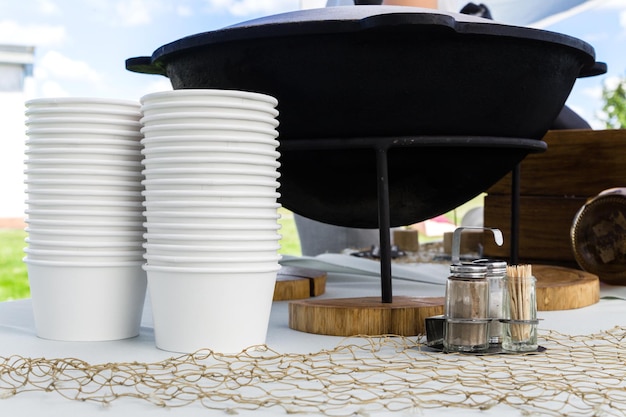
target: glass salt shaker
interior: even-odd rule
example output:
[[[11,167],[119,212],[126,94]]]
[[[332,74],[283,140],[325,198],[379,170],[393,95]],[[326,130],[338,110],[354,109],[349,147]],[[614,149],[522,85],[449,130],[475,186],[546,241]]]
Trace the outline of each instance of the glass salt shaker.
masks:
[[[450,266],[450,273],[446,284],[445,307],[445,320],[443,345],[445,351],[456,352],[479,352],[489,349],[489,320],[488,315],[489,301],[489,283],[486,277],[487,271],[487,266],[463,263]]]
[[[504,318],[504,290],[507,262],[501,260],[491,259],[479,259],[472,262],[475,264],[487,266],[487,273],[486,277],[489,282],[489,317],[491,321],[489,325],[489,338],[490,344],[501,344],[502,340],[502,324],[500,320]]]

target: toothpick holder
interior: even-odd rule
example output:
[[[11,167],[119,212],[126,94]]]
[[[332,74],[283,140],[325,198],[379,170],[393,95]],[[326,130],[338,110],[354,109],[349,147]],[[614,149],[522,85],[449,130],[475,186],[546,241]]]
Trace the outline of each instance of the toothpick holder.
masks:
[[[536,351],[538,347],[537,336],[537,325],[536,286],[536,280],[534,276],[512,276],[507,274],[504,287],[504,313],[505,317],[502,321],[503,325],[502,340],[502,350],[512,352],[523,352]]]

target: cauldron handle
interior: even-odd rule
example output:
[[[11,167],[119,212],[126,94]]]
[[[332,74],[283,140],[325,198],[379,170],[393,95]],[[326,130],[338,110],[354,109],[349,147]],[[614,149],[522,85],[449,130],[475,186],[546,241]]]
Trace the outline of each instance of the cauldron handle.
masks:
[[[160,75],[167,76],[167,74],[164,68],[160,66],[153,63],[151,57],[144,56],[140,57],[127,58],[125,66],[127,70],[139,73]]]

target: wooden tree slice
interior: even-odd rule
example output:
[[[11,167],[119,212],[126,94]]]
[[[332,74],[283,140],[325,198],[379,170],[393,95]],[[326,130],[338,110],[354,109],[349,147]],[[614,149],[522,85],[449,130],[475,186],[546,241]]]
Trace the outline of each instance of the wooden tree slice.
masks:
[[[389,334],[407,336],[425,335],[425,318],[432,316],[443,314],[444,306],[444,297],[414,297],[398,296],[393,298],[392,303],[382,303],[381,297],[372,297],[308,300],[294,301],[289,303],[289,327],[295,330],[317,334],[340,336],[367,335],[380,335]]]
[[[287,266],[282,266],[278,273],[274,294],[273,301],[280,301],[302,299],[318,296],[325,293],[327,273],[322,271],[306,268]]]
[[[532,273],[537,278],[536,287],[536,293],[537,307],[538,311],[546,311],[576,309],[594,304],[599,301],[599,279],[596,275],[580,270],[557,266],[539,265],[532,264]]]

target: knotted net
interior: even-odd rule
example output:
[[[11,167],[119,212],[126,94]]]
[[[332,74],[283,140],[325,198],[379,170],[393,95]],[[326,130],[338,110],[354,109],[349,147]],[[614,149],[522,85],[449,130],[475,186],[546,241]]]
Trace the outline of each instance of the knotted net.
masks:
[[[235,414],[243,410],[272,409],[290,414],[308,412],[333,416],[369,415],[379,411],[416,411],[444,407],[487,409],[497,405],[513,408],[526,415],[533,414],[548,416],[626,416],[626,328],[617,327],[608,331],[586,336],[571,336],[552,331],[540,331],[540,344],[547,350],[531,354],[503,354],[489,355],[445,354],[428,348],[421,337],[369,336],[347,338],[332,349],[306,354],[280,353],[266,346],[253,347],[236,355],[225,355],[206,350],[149,363],[135,362],[92,364],[76,358],[28,358],[17,355],[0,358],[0,394],[6,402],[11,397],[37,391],[63,396],[69,400],[94,402],[109,405],[123,398],[164,407],[200,406]]]

